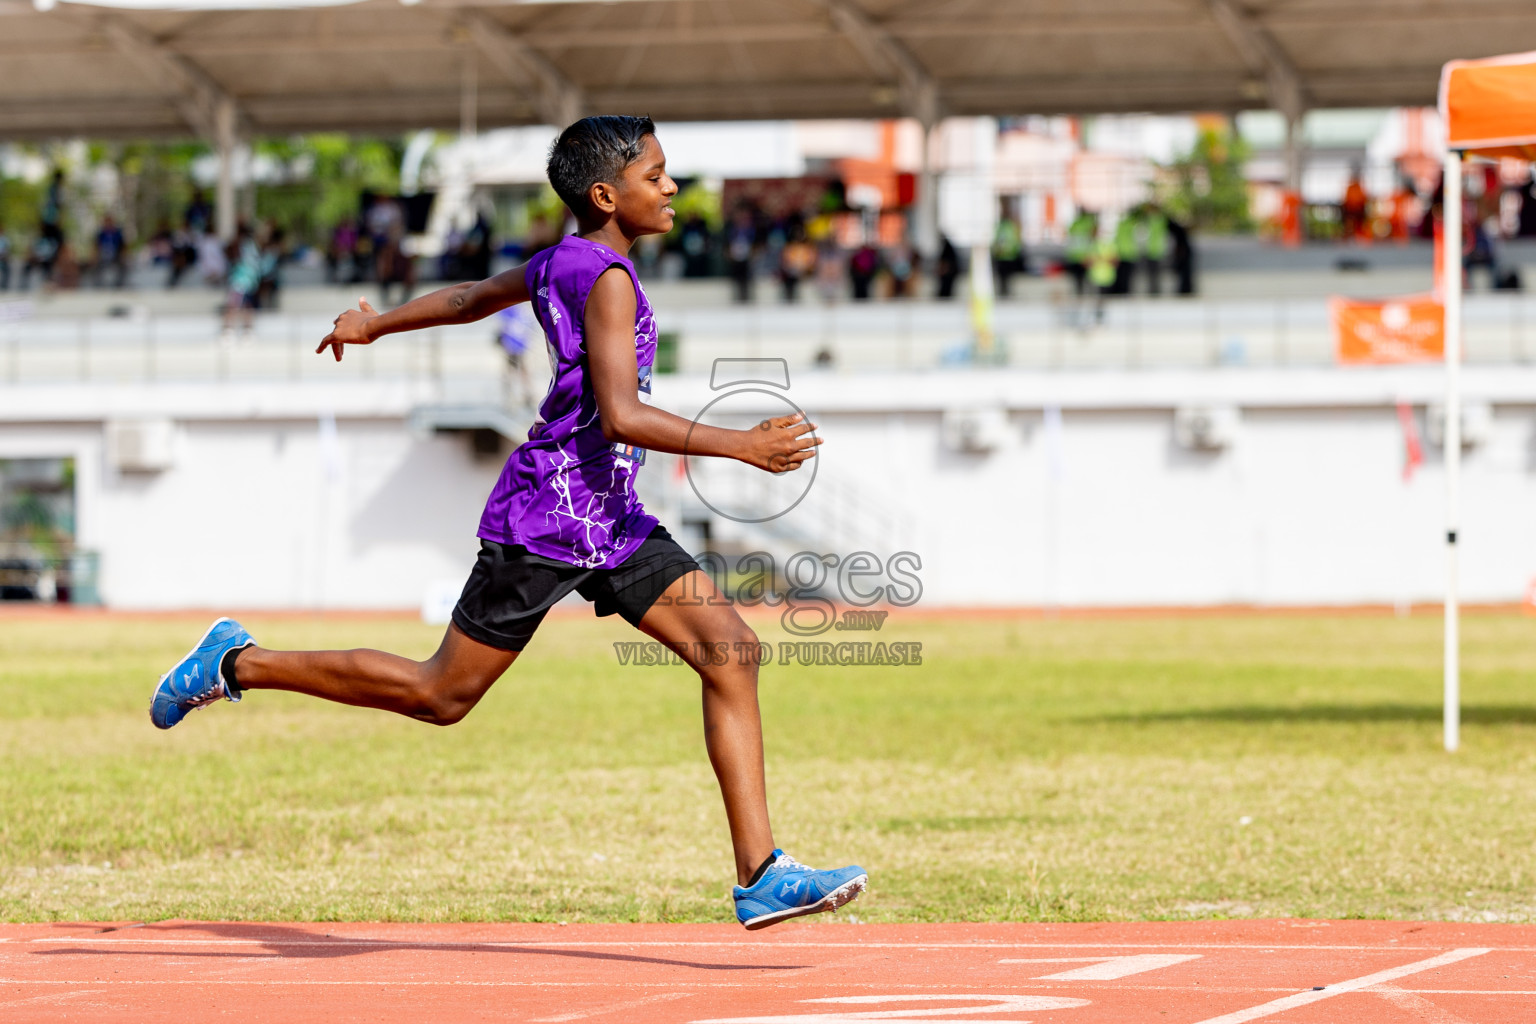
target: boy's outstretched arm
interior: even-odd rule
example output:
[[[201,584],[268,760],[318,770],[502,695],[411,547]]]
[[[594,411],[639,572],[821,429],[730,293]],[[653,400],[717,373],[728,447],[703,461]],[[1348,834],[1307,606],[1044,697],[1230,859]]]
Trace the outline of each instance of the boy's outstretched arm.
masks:
[[[589,294],[584,315],[584,332],[589,366],[604,435],[610,440],[668,453],[734,458],[773,473],[791,472],[812,456],[822,441],[811,433],[815,426],[797,415],[768,419],[754,429],[735,430],[699,424],[640,402],[638,393],[635,342],[636,297],[631,279],[622,268],[612,267],[599,278]]]
[[[449,324],[467,323],[482,319],[509,306],[529,299],[523,265],[484,280],[450,286],[421,296],[385,313],[377,313],[365,299],[360,299],[360,309],[345,311],[336,318],[332,330],[316,349],[317,355],[330,346],[337,361],[342,359],[344,346],[348,344],[369,344],[384,335]]]

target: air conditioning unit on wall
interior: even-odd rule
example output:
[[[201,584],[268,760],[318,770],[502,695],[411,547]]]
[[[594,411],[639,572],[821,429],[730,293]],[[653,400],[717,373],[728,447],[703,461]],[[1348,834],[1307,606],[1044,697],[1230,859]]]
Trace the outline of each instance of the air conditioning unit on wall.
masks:
[[[1198,451],[1220,451],[1235,445],[1241,419],[1239,410],[1233,406],[1188,406],[1176,409],[1174,415],[1174,440],[1181,448]]]
[[[1462,448],[1472,448],[1485,444],[1490,438],[1493,425],[1492,407],[1487,403],[1479,401],[1464,401],[1461,406],[1460,422]],[[1444,448],[1446,414],[1444,404],[1434,403],[1426,408],[1425,427],[1426,436],[1432,446]]]
[[[160,472],[173,467],[174,459],[175,423],[168,419],[111,420],[105,425],[106,458],[109,468],[118,472],[133,473]]]
[[[1007,413],[1003,408],[947,409],[942,415],[941,432],[946,447],[953,451],[972,453],[988,453],[1001,447],[1009,440],[1010,432]]]

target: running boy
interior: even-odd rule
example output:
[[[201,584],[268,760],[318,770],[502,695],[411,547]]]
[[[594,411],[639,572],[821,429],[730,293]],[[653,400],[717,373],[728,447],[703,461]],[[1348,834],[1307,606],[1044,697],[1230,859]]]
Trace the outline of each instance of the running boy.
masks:
[[[438,652],[424,663],[377,651],[280,652],[261,648],[237,622],[221,618],[158,683],[150,710],[155,726],[170,729],[194,709],[253,690],[278,689],[395,712],[443,726],[460,721],[518,657],[550,607],[574,590],[593,604],[599,616],[615,614],[682,654],[701,677],[706,746],[724,798],[738,877],[733,893],[738,920],[749,929],[838,907],[858,896],[868,880],[859,866],[817,872],[775,849],[768,817],[755,663],[735,657],[718,666],[696,658],[697,644],[755,644],[757,638],[728,602],[714,600],[713,582],[634,497],[633,477],[647,450],[733,458],[773,473],[797,471],[821,442],[799,415],[765,421],[759,429],[737,431],[694,424],[647,405],[657,334],[652,310],[627,254],[637,237],[671,230],[676,189],[649,117],[601,116],[580,120],[563,131],[550,151],[548,179],[578,221],[578,231],[519,267],[483,281],[440,289],[380,315],[365,301],[340,315],[319,348],[341,361],[347,345],[370,344],[386,334],[483,319],[512,304],[529,300],[545,334],[554,374],[526,443],[514,450],[488,500],[478,531],[482,547]]]

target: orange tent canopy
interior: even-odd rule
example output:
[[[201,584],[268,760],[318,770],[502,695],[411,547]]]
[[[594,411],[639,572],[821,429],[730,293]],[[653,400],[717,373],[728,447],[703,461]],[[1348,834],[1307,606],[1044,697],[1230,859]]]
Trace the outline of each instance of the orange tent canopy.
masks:
[[[1447,128],[1447,144],[1449,148],[1486,156],[1511,156],[1536,160],[1536,51],[1477,60],[1456,60],[1444,65],[1440,86],[1439,107]]]

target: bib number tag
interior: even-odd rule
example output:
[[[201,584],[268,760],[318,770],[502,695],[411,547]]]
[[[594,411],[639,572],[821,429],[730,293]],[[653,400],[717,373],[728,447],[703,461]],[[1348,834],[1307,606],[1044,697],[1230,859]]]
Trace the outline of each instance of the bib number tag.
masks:
[[[642,448],[617,441],[612,447],[617,459],[624,461],[636,466],[644,465],[646,450]]]

